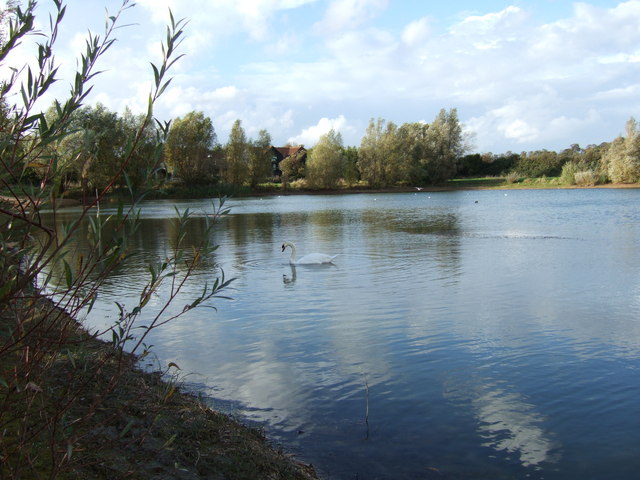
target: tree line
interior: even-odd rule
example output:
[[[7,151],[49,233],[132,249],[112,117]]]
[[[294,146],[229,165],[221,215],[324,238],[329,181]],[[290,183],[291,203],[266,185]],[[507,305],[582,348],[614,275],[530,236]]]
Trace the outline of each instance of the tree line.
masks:
[[[359,147],[344,146],[341,134],[333,130],[321,136],[317,144],[306,152],[305,156],[290,157],[277,166],[282,171],[281,178],[276,178],[271,136],[266,129],[260,130],[257,139],[248,138],[240,120],[235,121],[225,144],[219,143],[213,123],[204,113],[194,111],[173,120],[168,125],[150,124],[145,127],[135,158],[128,158],[126,174],[120,178],[118,186],[139,187],[151,176],[175,178],[189,185],[222,183],[255,187],[260,183],[271,181],[302,182],[310,188],[334,188],[342,184],[351,185],[363,181],[373,188],[401,184],[433,184],[452,178],[457,172],[461,156],[468,149],[456,111],[442,109],[431,123],[406,123],[399,126],[383,119],[371,120]],[[140,128],[146,116],[135,115],[128,109],[121,115],[111,111],[102,104],[80,108],[69,121],[68,134],[48,145],[44,158],[56,157],[58,178],[50,180],[58,183],[62,191],[66,185],[77,184],[85,193],[102,188],[115,177],[123,162],[127,139]],[[152,160],[160,130],[169,128],[163,148],[161,161]],[[26,178],[41,180],[43,173],[36,162],[25,168]],[[55,118],[57,109],[52,105],[44,118]]]
[[[490,176],[504,176],[513,180],[519,178],[560,177],[563,184],[588,186],[609,183],[640,183],[640,126],[632,116],[626,123],[625,135],[620,135],[612,141],[585,147],[575,144],[559,152],[544,150],[516,153],[511,152],[495,155],[491,153],[464,155],[460,161],[459,176],[473,177]]]
[[[263,128],[256,139],[248,138],[240,120],[235,121],[225,144],[219,143],[212,120],[202,112],[193,111],[165,125],[151,124],[146,126],[134,158],[129,158],[125,175],[120,177],[118,186],[141,187],[150,177],[163,178],[171,177],[188,185],[224,184],[256,188],[261,183],[279,181],[315,189],[326,189],[363,184],[373,188],[401,185],[421,186],[439,184],[456,177],[476,177],[499,176],[514,180],[523,177],[562,177],[563,182],[571,184],[630,183],[640,182],[640,129],[633,117],[627,122],[626,135],[612,141],[583,148],[576,144],[559,152],[544,150],[516,153],[468,153],[471,146],[454,109],[441,109],[431,123],[416,122],[399,125],[381,118],[371,119],[358,147],[344,145],[341,134],[333,130],[321,136],[316,145],[308,150],[306,156],[292,156],[278,165],[282,175],[276,177],[271,135]],[[85,194],[106,185],[121,167],[128,140],[141,127],[145,115],[134,115],[128,108],[122,116],[98,104],[84,107],[74,113],[69,123],[69,134],[49,144],[45,158],[55,157],[58,164],[58,178],[49,180],[57,182],[61,191],[68,185],[78,185]],[[153,160],[161,128],[168,128],[168,135],[162,149],[161,161]],[[41,180],[42,176],[37,164],[32,162],[25,170],[27,179]],[[56,109],[52,106],[44,118],[55,118]]]

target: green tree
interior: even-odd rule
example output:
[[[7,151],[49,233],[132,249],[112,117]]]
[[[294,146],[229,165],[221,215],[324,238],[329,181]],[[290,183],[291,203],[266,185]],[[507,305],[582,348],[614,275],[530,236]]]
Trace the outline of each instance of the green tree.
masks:
[[[215,168],[211,157],[212,151],[217,141],[217,137],[210,118],[205,116],[203,112],[192,111],[183,117],[175,119],[171,126],[165,147],[165,155],[167,166],[172,170],[174,175],[188,184],[196,184],[209,183],[214,180]]]
[[[403,147],[399,133],[399,127],[393,122],[387,122],[386,127],[381,138],[381,146],[384,157],[383,167],[384,175],[384,183],[389,186],[406,180],[406,171],[403,154]]]
[[[57,162],[57,175],[49,177],[51,181],[61,192],[67,182],[80,182],[85,196],[90,190],[103,189],[123,166],[122,162],[126,159],[128,163],[126,167],[130,168],[132,160],[125,157],[127,134],[135,134],[135,129],[125,133],[123,124],[116,113],[109,110],[103,105],[99,103],[94,107],[90,106],[84,107],[74,112],[71,116],[68,123],[69,133],[48,146],[48,155],[42,158],[55,158]],[[57,109],[55,105],[48,110],[45,117],[50,121],[55,121],[57,114]],[[116,185],[122,185],[126,183],[123,176],[117,176]],[[40,176],[48,177],[40,166]]]
[[[458,162],[468,148],[465,142],[461,125],[458,119],[457,109],[453,108],[448,111],[441,109],[427,130],[428,144],[429,151],[423,165],[426,181],[433,184],[445,181],[454,177],[458,169]]]
[[[343,147],[343,157],[345,161],[345,167],[344,176],[345,182],[349,185],[353,185],[357,183],[359,179],[358,160],[359,156],[359,152],[357,147],[353,146]]]
[[[483,155],[483,160],[484,164],[483,169],[483,174],[493,176],[503,176],[514,169],[520,159],[520,154],[509,151],[505,153],[497,155],[490,154],[486,156]]]
[[[577,163],[581,161],[584,154],[585,150],[581,148],[579,144],[572,144],[570,147],[563,150],[558,154],[560,160],[563,165],[569,162]]]
[[[606,176],[606,172],[603,165],[602,158],[605,152],[609,146],[609,142],[604,142],[599,145],[588,145],[584,150],[581,156],[580,161],[585,167],[598,173],[601,175]]]
[[[379,117],[376,121],[372,118],[361,141],[359,153],[358,166],[361,177],[364,180],[372,187],[377,187],[384,184],[384,159],[381,147],[381,141],[383,133],[384,124],[384,120]]]
[[[563,157],[552,151],[544,149],[530,152],[523,152],[516,163],[515,168],[519,175],[527,177],[558,176],[562,173]]]
[[[339,180],[343,177],[345,169],[345,163],[343,153],[343,143],[341,134],[332,129],[328,133],[321,136],[318,142],[308,156],[307,162],[306,175],[307,180],[310,186],[317,188],[333,188],[337,187]]]
[[[249,147],[245,132],[238,118],[233,125],[230,133],[228,142],[225,147],[225,168],[223,176],[226,183],[234,185],[241,185],[249,180],[249,160],[250,156]]]
[[[626,137],[617,137],[608,147],[602,158],[603,165],[611,181],[615,183],[635,183],[640,182],[640,131],[637,122],[632,116],[627,122],[626,127]]]
[[[302,159],[307,155],[303,152],[298,152],[286,158],[279,163],[279,167],[282,173],[281,180],[284,190],[286,190],[289,182],[302,178],[305,174],[305,164]]]
[[[477,153],[472,154],[468,154],[462,157],[460,163],[460,167],[458,172],[458,176],[465,177],[473,177],[483,175],[483,171],[485,164],[484,158],[491,158],[493,154],[489,153],[483,154]]]
[[[117,114],[109,110],[103,104],[98,104],[95,108],[85,107],[72,119],[72,128],[77,125],[78,131],[83,131],[83,147],[87,149],[81,153],[83,169],[89,185],[93,188],[103,189],[121,168],[123,159],[122,155],[125,147],[126,138]],[[120,176],[116,181],[120,185],[124,183],[124,179]]]
[[[369,186],[374,187],[384,187],[393,182],[392,176],[394,165],[394,160],[397,154],[397,144],[395,135],[397,128],[393,122],[387,122],[379,117],[377,120],[371,119],[364,136],[361,140],[358,162],[359,171],[362,179],[368,182]]]
[[[271,137],[266,129],[261,129],[257,140],[251,143],[249,162],[249,172],[250,184],[254,189],[258,183],[265,180],[273,174],[271,160],[272,162],[271,145]]]
[[[157,172],[164,162],[164,155],[160,156],[154,155],[159,143],[158,139],[159,133],[153,123],[145,124],[145,114],[136,115],[127,107],[122,117],[118,118],[119,130],[124,133],[124,138],[132,138],[139,130],[141,133],[138,147],[133,153],[125,171],[127,172],[129,186],[137,190],[150,185],[150,182],[155,182]],[[120,158],[123,158],[126,153],[126,144],[121,144]]]
[[[430,148],[429,125],[425,123],[416,122],[414,123],[406,123],[401,126],[398,131],[399,152],[401,160],[398,163],[399,175],[401,179],[415,185],[421,185],[429,181],[427,166],[430,161],[430,156],[431,152]]]

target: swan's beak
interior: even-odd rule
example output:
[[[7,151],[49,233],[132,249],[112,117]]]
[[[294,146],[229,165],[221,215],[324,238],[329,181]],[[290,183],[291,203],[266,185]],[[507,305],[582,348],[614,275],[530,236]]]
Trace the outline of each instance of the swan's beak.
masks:
[[[286,247],[285,246],[283,243],[282,248],[282,252],[284,252]]]

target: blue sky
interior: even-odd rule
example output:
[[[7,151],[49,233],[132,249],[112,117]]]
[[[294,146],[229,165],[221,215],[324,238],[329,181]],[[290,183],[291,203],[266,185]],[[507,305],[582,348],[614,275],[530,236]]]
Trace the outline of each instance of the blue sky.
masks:
[[[397,123],[432,120],[441,108],[457,108],[460,120],[473,139],[473,151],[501,153],[544,149],[561,150],[576,142],[583,146],[611,140],[623,132],[626,120],[640,111],[640,0],[620,1],[590,0],[578,2],[555,0],[469,1],[363,0],[138,0],[137,5],[123,13],[122,22],[133,25],[118,31],[118,42],[103,59],[91,102],[100,102],[121,113],[125,106],[142,113],[153,77],[148,62],[158,62],[159,42],[164,36],[170,7],[175,17],[189,19],[181,52],[186,54],[173,71],[174,81],[156,108],[156,116],[167,121],[195,110],[211,117],[220,142],[225,143],[234,120],[240,119],[249,137],[256,138],[259,130],[266,127],[276,144],[299,143],[312,147],[320,135],[333,128],[341,132],[346,145],[358,145],[370,119],[380,117]],[[66,91],[87,31],[102,33],[106,9],[113,15],[121,5],[119,1],[70,0],[57,52],[63,78],[54,94]],[[33,55],[27,44],[2,67],[19,64]],[[39,25],[46,31],[47,19],[42,15]],[[51,2],[40,0],[42,10]]]

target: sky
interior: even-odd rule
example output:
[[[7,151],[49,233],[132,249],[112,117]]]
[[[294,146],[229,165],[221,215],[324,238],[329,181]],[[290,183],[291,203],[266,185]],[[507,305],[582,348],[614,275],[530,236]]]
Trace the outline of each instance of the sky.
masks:
[[[346,145],[358,146],[372,117],[397,123],[433,121],[440,109],[455,109],[471,141],[471,151],[500,153],[546,149],[560,151],[576,143],[585,146],[609,141],[623,133],[627,119],[640,114],[640,1],[589,0],[581,2],[558,0],[433,0],[140,0],[122,13],[116,42],[99,62],[100,73],[88,103],[100,103],[121,114],[127,106],[136,113],[144,113],[153,78],[150,63],[158,64],[170,10],[175,18],[188,20],[179,53],[185,54],[171,69],[172,82],[153,110],[160,120],[171,120],[197,110],[211,118],[220,143],[226,143],[233,122],[240,119],[248,137],[256,139],[261,128],[270,132],[274,145],[301,144],[311,148],[331,128],[340,132]],[[67,92],[88,32],[103,35],[106,16],[117,14],[122,2],[114,0],[68,0],[67,11],[55,50],[61,77],[42,110]],[[0,68],[0,74],[36,57],[29,39]],[[39,0],[37,27],[46,33],[51,0]]]

